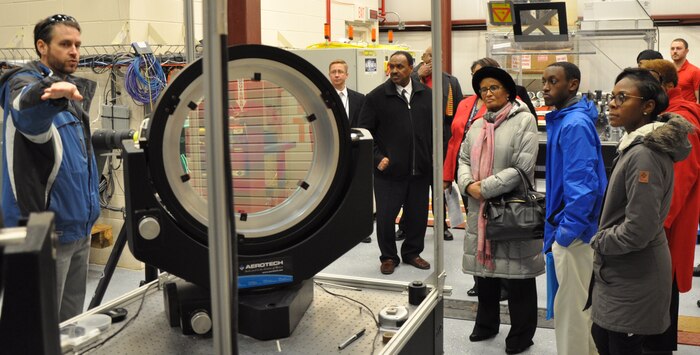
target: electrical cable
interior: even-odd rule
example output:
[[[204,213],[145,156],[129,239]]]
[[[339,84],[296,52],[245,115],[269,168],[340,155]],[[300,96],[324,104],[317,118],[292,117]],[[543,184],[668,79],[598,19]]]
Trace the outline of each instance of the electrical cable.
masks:
[[[114,169],[112,162],[113,157],[111,155],[108,160],[108,169],[107,176],[102,176],[98,185],[98,195],[99,199],[100,207],[104,209],[116,212],[121,212],[124,216],[126,212],[125,207],[115,207],[110,205],[110,203],[115,191],[115,187],[114,170],[121,168],[121,159],[118,167]]]
[[[79,350],[76,354],[83,354],[96,349],[102,346],[117,335],[119,334],[135,320],[139,316],[145,302],[145,299],[149,291],[152,287],[157,285],[159,283],[155,282],[148,286],[144,292],[138,309],[135,315],[126,322],[122,327],[106,338],[102,342],[98,343],[87,349],[83,350]]]
[[[331,295],[345,300],[359,304],[362,307],[370,314],[374,323],[376,327],[376,331],[372,343],[372,349],[370,354],[374,354],[375,350],[375,346],[377,338],[380,332],[380,324],[377,317],[374,313],[368,306],[363,303],[348,296],[347,296],[332,292],[327,289],[321,284],[318,282],[314,282],[314,284],[322,289],[322,290]]]
[[[151,54],[144,54],[146,55],[136,56],[128,67],[125,76],[125,88],[128,94],[137,102],[141,104],[153,103],[165,87],[166,79],[161,66],[157,58]]]

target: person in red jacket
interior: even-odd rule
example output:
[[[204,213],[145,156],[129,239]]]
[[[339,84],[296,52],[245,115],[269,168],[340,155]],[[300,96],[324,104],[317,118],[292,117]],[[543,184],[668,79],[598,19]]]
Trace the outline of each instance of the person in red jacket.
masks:
[[[679,292],[688,292],[691,288],[695,245],[697,234],[698,219],[700,215],[700,104],[684,99],[678,86],[678,78],[674,64],[666,60],[656,59],[641,62],[640,67],[648,69],[658,76],[661,83],[669,98],[669,105],[665,112],[672,112],[682,116],[696,127],[696,131],[688,136],[689,140],[693,147],[688,159],[674,163],[674,181],[671,205],[664,226],[671,254],[673,279],[671,307],[670,311],[671,319],[671,325],[665,333],[647,337],[644,344],[646,350],[655,351],[661,351],[667,353],[677,350],[677,335],[679,296]]]
[[[700,69],[696,66],[690,63],[687,59],[687,55],[689,51],[688,42],[682,38],[677,38],[672,41],[670,51],[671,57],[677,70],[678,78],[678,83],[676,86],[680,91],[683,98],[690,101],[698,102],[700,95],[699,91],[700,83]]]

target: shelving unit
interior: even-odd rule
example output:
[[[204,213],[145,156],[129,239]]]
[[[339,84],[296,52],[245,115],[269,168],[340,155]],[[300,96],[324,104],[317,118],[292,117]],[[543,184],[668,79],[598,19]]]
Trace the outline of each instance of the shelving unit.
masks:
[[[570,40],[565,42],[515,42],[512,32],[498,32],[494,31],[486,33],[486,55],[495,59],[501,63],[503,68],[507,70],[516,77],[516,81],[519,85],[523,85],[523,79],[533,78],[539,79],[544,68],[551,63],[560,60],[557,56],[567,56],[566,60],[578,64],[580,55],[602,55],[615,64],[615,61],[602,49],[594,42],[604,40],[639,40],[644,42],[645,48],[653,49],[658,37],[657,31],[654,27],[647,29],[617,29],[595,30],[578,30],[570,32]],[[530,65],[521,65],[529,61]]]
[[[115,55],[121,53],[128,53],[133,51],[130,44],[118,44],[116,45],[85,45],[80,47],[81,57],[96,56],[106,56]],[[20,63],[37,59],[37,55],[34,48],[0,48],[0,61],[4,61],[10,63]],[[154,54],[158,55],[175,54],[185,54],[185,45],[149,44]]]

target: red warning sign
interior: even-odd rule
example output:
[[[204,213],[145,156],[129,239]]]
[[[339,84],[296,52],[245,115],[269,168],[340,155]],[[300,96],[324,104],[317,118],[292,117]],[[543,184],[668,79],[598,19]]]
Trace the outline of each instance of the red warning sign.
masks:
[[[511,20],[511,9],[509,8],[494,8],[493,10],[494,14],[494,18],[499,22],[510,22]]]
[[[513,23],[512,8],[512,3],[508,2],[498,3],[500,2],[488,2],[491,22],[492,25],[510,25]]]

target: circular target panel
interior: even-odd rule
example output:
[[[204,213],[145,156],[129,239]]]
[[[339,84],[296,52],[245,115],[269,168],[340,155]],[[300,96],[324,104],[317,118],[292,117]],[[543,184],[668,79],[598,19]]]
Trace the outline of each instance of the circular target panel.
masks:
[[[228,131],[236,232],[246,240],[266,242],[280,239],[300,237],[316,223],[321,223],[342,195],[347,181],[348,152],[350,142],[349,127],[340,102],[327,79],[309,63],[292,53],[272,47],[245,45],[229,49],[228,76]],[[184,69],[168,88],[159,102],[150,123],[147,146],[151,176],[164,205],[181,226],[192,235],[206,243],[206,228],[208,224],[207,189],[208,163],[206,159],[205,137],[207,133],[204,90],[201,60]]]

